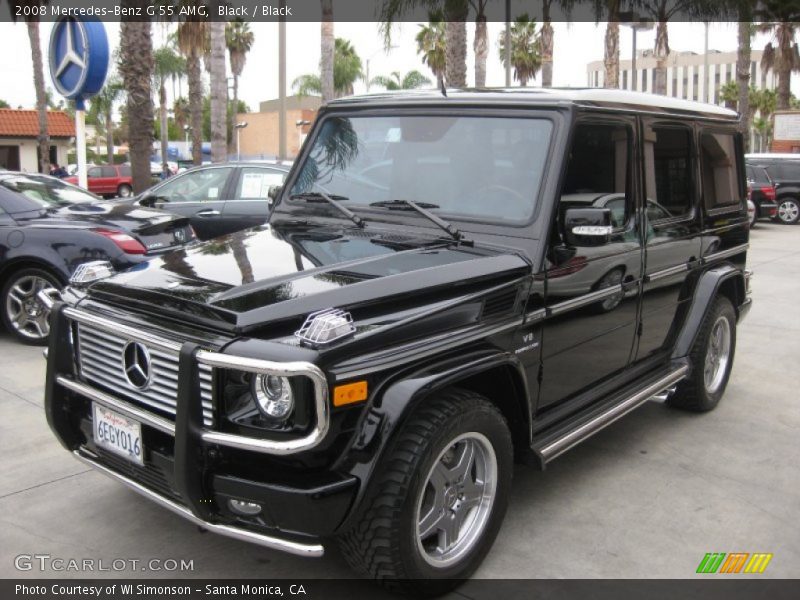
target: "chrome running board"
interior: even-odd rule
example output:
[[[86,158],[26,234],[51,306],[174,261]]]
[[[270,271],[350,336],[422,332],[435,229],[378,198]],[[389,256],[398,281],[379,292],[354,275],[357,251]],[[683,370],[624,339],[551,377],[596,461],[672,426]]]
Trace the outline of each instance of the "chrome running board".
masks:
[[[618,402],[614,403],[602,412],[593,416],[585,421],[579,421],[577,425],[554,439],[546,439],[544,445],[537,447],[535,441],[533,449],[539,455],[542,465],[549,462],[593,435],[644,403],[670,389],[688,374],[690,368],[686,363],[675,368],[666,375],[656,380],[640,390]]]
[[[256,544],[268,548],[278,550],[303,557],[321,557],[324,553],[324,547],[319,544],[304,544],[265,535],[225,525],[207,522],[197,517],[188,509],[154,492],[131,479],[108,468],[86,456],[76,449],[73,453],[77,459],[113,479],[122,483],[137,493],[193,523],[209,531],[231,538]]]

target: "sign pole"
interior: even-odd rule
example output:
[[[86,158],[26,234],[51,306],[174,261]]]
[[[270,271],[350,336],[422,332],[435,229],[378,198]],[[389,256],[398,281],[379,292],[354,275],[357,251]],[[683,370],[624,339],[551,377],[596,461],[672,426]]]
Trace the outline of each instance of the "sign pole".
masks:
[[[84,189],[88,189],[86,156],[86,141],[85,118],[85,105],[80,98],[76,103],[75,119],[76,131],[76,148],[78,172],[78,185]]]

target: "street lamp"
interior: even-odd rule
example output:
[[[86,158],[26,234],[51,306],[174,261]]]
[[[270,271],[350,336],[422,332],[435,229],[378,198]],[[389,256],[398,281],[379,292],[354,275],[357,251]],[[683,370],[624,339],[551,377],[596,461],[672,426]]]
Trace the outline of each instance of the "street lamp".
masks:
[[[636,65],[637,43],[637,35],[638,31],[645,31],[653,28],[653,22],[647,21],[642,17],[633,11],[629,11],[620,13],[620,24],[624,26],[631,27],[632,33],[632,57],[631,61],[632,71],[632,82],[631,89],[637,92],[637,70]]]
[[[240,159],[240,133],[241,129],[246,128],[248,124],[245,120],[237,123],[234,127],[236,131],[236,143],[237,159],[237,163]]]

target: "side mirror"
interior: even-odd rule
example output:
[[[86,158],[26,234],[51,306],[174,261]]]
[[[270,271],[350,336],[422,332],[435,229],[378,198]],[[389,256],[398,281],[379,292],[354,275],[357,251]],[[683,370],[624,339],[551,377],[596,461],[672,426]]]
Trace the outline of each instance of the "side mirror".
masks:
[[[268,196],[270,200],[270,204],[274,204],[280,195],[282,191],[282,185],[271,185],[268,190]]]
[[[611,222],[611,210],[607,208],[593,208],[571,208],[566,210],[564,217],[565,242],[571,246],[598,246],[608,243],[613,229]]]

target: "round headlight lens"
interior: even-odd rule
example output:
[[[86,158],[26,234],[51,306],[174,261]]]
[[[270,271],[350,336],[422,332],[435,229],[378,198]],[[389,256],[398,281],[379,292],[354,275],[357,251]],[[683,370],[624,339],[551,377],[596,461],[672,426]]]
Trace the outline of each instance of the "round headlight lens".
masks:
[[[294,396],[291,385],[288,378],[268,375],[258,375],[254,381],[254,395],[258,406],[262,413],[269,418],[281,420],[287,418],[291,413],[294,407]]]

